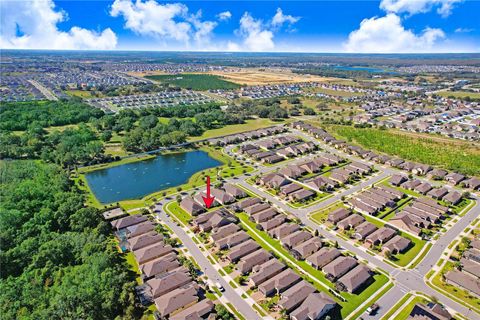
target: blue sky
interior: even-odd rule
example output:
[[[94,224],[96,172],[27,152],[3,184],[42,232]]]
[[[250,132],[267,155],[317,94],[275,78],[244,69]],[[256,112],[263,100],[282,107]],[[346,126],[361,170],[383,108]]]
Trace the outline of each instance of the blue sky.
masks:
[[[86,1],[23,0],[21,1],[1,1],[1,48],[145,50],[259,51],[344,52],[480,52],[480,23],[478,18],[480,10],[480,1],[444,0],[326,1],[172,1],[138,0]]]

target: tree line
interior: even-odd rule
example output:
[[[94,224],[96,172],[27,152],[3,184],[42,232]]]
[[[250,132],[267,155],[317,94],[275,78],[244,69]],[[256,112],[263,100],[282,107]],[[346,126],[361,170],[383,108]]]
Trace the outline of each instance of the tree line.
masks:
[[[0,204],[0,241],[2,266],[0,276],[0,311],[3,319],[128,319],[139,318],[140,311],[135,305],[134,288],[136,284],[134,273],[128,270],[128,266],[118,253],[111,240],[111,226],[103,221],[97,209],[84,207],[84,197],[74,186],[64,171],[56,165],[29,160],[20,161],[16,160],[1,162],[1,172],[2,178],[0,192],[2,200]]]

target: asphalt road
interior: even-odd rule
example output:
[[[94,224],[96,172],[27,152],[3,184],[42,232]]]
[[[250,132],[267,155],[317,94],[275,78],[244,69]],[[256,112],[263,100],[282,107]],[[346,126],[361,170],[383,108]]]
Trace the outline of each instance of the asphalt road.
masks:
[[[166,224],[175,233],[185,246],[201,268],[204,273],[211,281],[220,283],[225,290],[223,294],[225,297],[235,308],[239,312],[248,320],[252,319],[253,320],[262,319],[242,297],[231,286],[215,269],[207,258],[203,254],[197,245],[193,241],[191,237],[169,217],[166,214],[163,210],[163,204],[167,202],[159,202],[156,207],[157,214],[160,220]]]

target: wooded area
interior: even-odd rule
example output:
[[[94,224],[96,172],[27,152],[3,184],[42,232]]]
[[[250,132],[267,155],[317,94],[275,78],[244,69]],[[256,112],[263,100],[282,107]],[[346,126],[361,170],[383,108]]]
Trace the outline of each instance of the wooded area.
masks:
[[[0,235],[2,268],[0,286],[0,311],[3,319],[113,319],[117,317],[124,319],[137,318],[138,311],[134,305],[134,297],[135,275],[128,271],[126,264],[113,245],[109,224],[103,221],[97,209],[84,207],[83,195],[75,189],[65,173],[57,165],[29,161],[2,161],[1,166],[2,179],[0,193],[2,200],[0,204]]]

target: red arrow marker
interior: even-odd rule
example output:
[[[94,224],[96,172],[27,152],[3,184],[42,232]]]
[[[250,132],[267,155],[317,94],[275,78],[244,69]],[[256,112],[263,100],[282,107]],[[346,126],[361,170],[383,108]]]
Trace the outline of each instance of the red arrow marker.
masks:
[[[211,196],[210,189],[210,176],[207,176],[207,193],[206,197],[202,197],[205,204],[206,208],[210,208],[214,201],[215,197]]]

